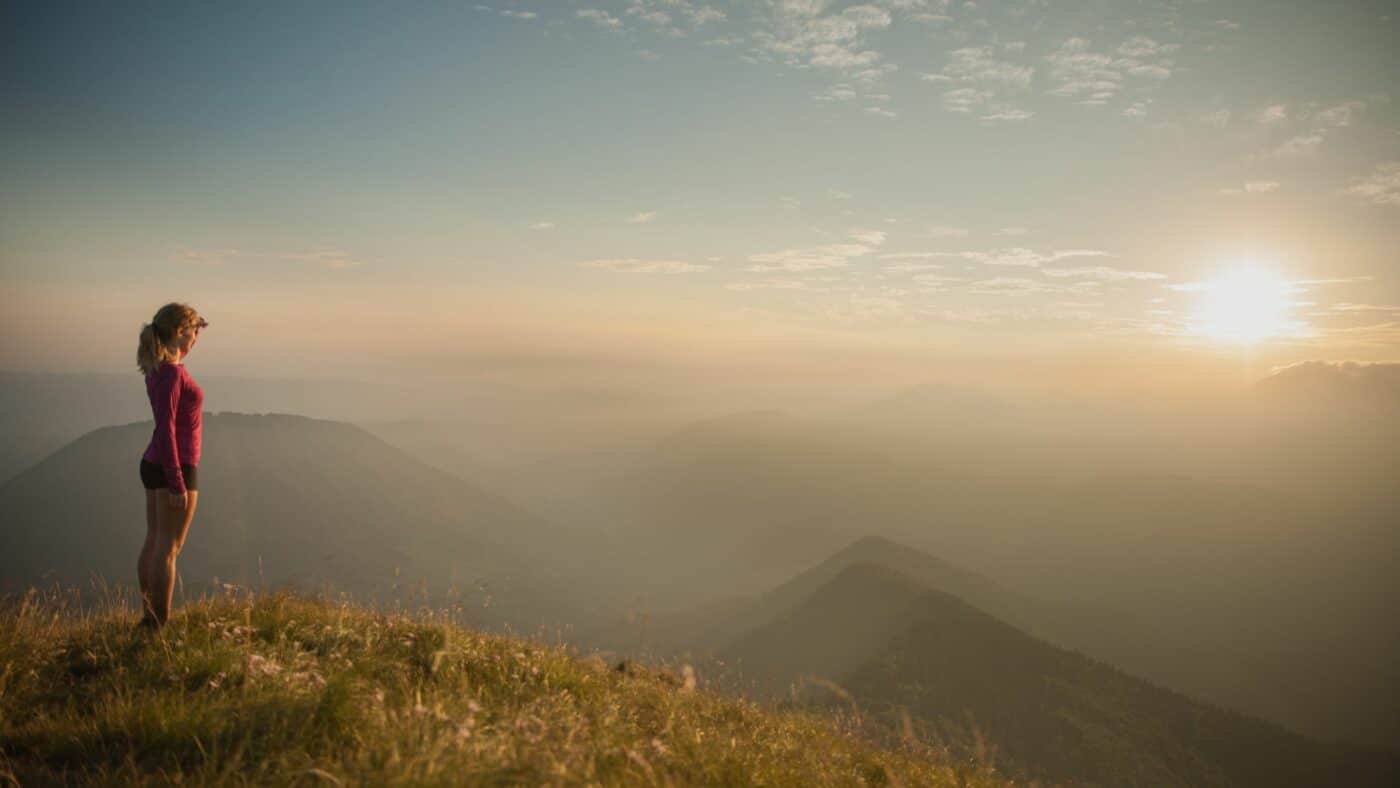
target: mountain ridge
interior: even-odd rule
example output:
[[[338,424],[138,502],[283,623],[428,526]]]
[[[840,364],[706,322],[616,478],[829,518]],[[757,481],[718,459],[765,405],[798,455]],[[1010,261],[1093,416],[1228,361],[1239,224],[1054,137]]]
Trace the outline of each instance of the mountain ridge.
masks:
[[[323,584],[369,597],[406,594],[410,584],[425,581],[437,593],[459,593],[483,619],[503,623],[515,617],[507,609],[518,602],[522,613],[516,625],[555,618],[554,609],[584,614],[567,591],[573,559],[580,555],[579,538],[514,508],[509,500],[424,464],[352,424],[289,414],[206,413],[199,507],[179,565],[185,581],[201,585],[217,578],[242,585],[291,583],[311,591]],[[0,485],[0,543],[13,567],[0,580],[0,591],[18,591],[44,574],[44,582],[84,583],[91,574],[116,580],[131,575],[145,530],[144,496],[137,477],[138,460],[152,429],[151,422],[134,422],[93,430]]]
[[[885,565],[857,563],[849,565],[792,611],[739,639],[722,655],[740,671],[755,669],[754,683],[779,696],[790,691],[783,682],[817,679],[805,696],[821,705],[855,703],[877,711],[892,729],[905,711],[944,737],[971,749],[975,743],[966,725],[969,717],[1008,759],[1018,777],[1106,784],[1196,785],[1330,785],[1344,771],[1353,784],[1384,785],[1400,772],[1400,758],[1317,742],[1258,719],[1204,703],[1130,675],[1103,662],[1039,639],[943,590],[928,587]]]

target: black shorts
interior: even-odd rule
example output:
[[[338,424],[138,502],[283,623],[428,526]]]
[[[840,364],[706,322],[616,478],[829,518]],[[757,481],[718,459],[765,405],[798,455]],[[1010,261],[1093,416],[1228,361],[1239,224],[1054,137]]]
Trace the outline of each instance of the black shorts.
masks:
[[[140,475],[144,487],[149,490],[168,488],[168,484],[163,466],[148,462],[143,457],[140,466]],[[181,468],[185,484],[187,490],[198,491],[197,466],[182,463]]]

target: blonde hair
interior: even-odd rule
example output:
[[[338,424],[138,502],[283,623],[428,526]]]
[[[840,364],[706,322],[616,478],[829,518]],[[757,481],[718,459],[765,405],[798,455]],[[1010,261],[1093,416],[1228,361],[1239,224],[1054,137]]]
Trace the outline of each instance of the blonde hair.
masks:
[[[197,324],[201,318],[192,307],[182,303],[169,303],[159,309],[150,323],[145,324],[140,334],[137,356],[137,365],[143,375],[150,375],[159,368],[162,363],[177,360],[177,354],[169,345],[181,328]]]

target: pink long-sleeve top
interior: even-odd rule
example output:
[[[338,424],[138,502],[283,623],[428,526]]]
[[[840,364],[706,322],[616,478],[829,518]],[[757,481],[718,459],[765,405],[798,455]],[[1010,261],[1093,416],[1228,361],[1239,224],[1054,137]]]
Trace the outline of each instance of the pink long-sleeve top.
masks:
[[[143,458],[149,462],[163,466],[171,495],[185,494],[186,490],[181,464],[198,465],[201,453],[203,392],[182,364],[167,362],[145,378],[147,390],[154,416],[154,431]]]

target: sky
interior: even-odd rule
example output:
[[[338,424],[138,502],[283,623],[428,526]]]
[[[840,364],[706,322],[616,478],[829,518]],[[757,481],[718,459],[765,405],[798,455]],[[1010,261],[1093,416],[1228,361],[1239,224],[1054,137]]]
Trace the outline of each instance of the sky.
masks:
[[[1235,384],[1279,365],[1308,360],[1400,361],[1400,26],[1388,3],[1136,2],[995,2],[898,0],[707,3],[680,0],[480,3],[4,4],[0,21],[0,369],[129,372],[140,327],[167,301],[189,302],[211,322],[189,363],[218,375],[502,379],[533,386],[674,384],[698,389],[715,380],[812,389],[835,379],[875,383],[1036,381],[1073,387]]]

